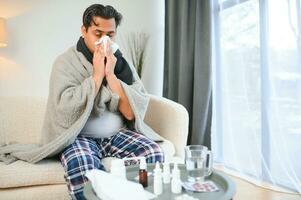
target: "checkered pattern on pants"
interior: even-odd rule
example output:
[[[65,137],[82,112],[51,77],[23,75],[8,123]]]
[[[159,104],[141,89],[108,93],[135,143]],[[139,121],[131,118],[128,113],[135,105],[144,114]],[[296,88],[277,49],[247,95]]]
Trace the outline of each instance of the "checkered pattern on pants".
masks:
[[[115,157],[119,158],[130,157],[144,156],[147,163],[155,163],[156,161],[163,162],[164,160],[164,155],[159,145],[141,134],[124,129],[122,129],[114,136],[107,138],[99,139],[86,137],[79,135],[74,142],[63,150],[60,159],[65,171],[65,178],[70,195],[74,199],[84,199],[83,190],[84,185],[87,181],[87,179],[84,175],[87,170],[96,169],[105,170],[103,165],[101,159],[107,157]],[[126,166],[134,163],[126,162]]]

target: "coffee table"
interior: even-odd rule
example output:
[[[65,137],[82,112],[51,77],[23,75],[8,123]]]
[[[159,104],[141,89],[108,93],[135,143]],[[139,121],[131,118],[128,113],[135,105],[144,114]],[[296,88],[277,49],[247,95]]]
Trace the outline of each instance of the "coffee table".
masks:
[[[163,193],[155,199],[162,200],[172,200],[179,196],[183,194],[187,194],[201,200],[228,200],[232,199],[235,193],[235,184],[231,179],[221,172],[214,171],[210,176],[205,179],[210,180],[214,182],[218,187],[220,191],[214,192],[199,193],[187,191],[183,188],[182,193],[180,194],[175,194],[171,193],[171,184],[163,184]],[[139,182],[135,179],[138,175],[139,166],[137,164],[132,166],[128,166],[126,170],[127,170],[127,179],[134,182]],[[84,188],[84,193],[85,197],[89,200],[100,200],[96,195],[94,191],[90,182],[88,182]],[[179,164],[178,167],[181,172],[181,181],[187,181],[187,175],[186,168],[184,164]],[[153,193],[153,177],[148,175],[148,185],[145,189]],[[148,164],[147,167],[148,172],[153,172],[155,165],[153,164]],[[173,164],[171,164],[171,172],[173,168]]]

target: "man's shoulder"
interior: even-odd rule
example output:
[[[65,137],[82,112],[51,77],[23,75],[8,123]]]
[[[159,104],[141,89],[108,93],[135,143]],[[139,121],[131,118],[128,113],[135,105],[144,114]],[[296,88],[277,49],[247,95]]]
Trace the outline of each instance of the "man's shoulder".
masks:
[[[75,59],[77,59],[76,53],[76,49],[74,46],[70,47],[64,52],[57,56],[55,60],[54,61],[52,69],[56,71],[57,70],[61,71],[62,70],[69,70],[69,69],[73,64]]]
[[[56,57],[55,62],[56,64],[56,62],[66,60],[64,61],[74,58],[75,54],[76,54],[76,50],[75,46],[72,46],[70,47],[65,51]]]

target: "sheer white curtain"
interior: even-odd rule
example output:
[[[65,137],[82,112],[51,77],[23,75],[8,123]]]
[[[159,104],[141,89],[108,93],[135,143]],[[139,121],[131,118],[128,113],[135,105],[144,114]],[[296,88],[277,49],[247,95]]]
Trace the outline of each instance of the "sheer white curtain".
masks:
[[[214,31],[215,37],[214,46],[213,93],[214,99],[213,108],[212,143],[215,163],[221,165],[226,169],[261,185],[267,185],[274,188],[279,187],[288,189],[295,192],[301,193],[301,56],[301,4],[299,0],[215,0],[213,15],[215,22]]]

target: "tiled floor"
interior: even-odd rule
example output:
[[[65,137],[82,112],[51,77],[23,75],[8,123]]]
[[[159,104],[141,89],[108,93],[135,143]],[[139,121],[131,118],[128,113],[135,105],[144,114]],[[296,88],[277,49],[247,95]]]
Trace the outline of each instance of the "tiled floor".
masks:
[[[236,193],[234,197],[234,200],[301,200],[301,195],[295,195],[277,192],[262,188],[236,177],[230,176],[235,182],[236,184]]]

